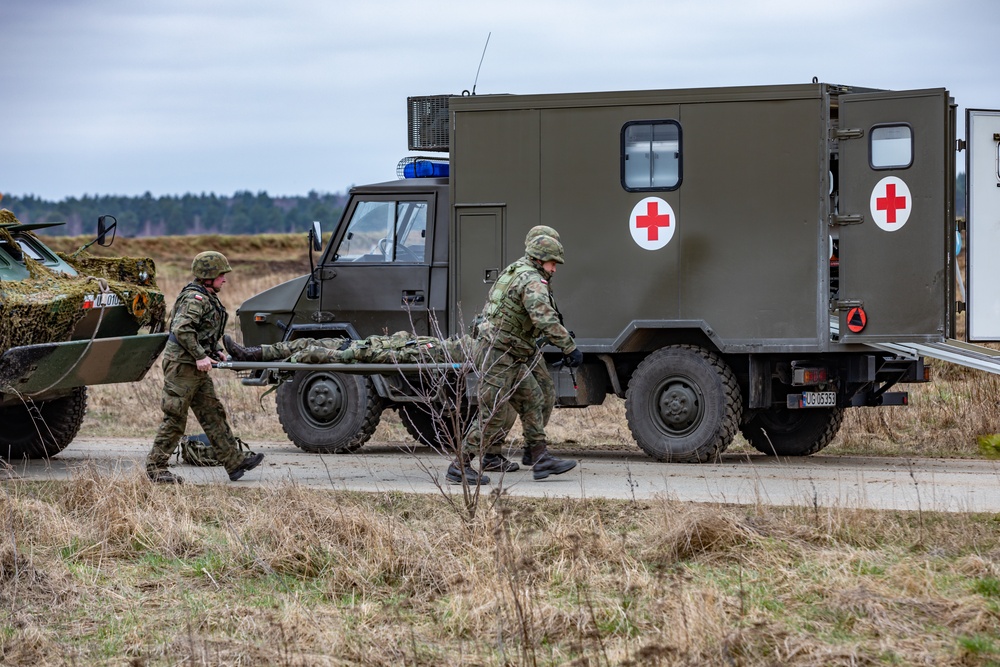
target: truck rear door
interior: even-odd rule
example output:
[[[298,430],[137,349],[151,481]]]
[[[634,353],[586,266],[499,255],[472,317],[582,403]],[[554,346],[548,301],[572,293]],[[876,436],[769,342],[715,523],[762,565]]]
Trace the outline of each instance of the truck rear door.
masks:
[[[949,300],[953,292],[953,271],[949,255],[953,241],[954,158],[952,151],[954,130],[953,111],[946,89],[847,94],[839,96],[839,127],[835,135],[839,144],[838,204],[831,218],[832,230],[839,240],[839,292],[834,300],[831,321],[843,342],[858,343],[940,341],[948,334]]]
[[[970,110],[966,111],[966,138],[967,142],[966,163],[968,202],[967,219],[968,241],[968,289],[967,298],[968,336],[971,341],[1000,341],[1000,283],[997,279],[997,251],[1000,247],[1000,186],[1000,110]]]

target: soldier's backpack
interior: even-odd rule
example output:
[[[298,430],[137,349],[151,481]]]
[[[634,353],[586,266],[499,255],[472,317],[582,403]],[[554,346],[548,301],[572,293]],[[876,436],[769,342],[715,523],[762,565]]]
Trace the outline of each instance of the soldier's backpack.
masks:
[[[179,440],[178,455],[186,464],[205,467],[221,466],[222,464],[216,456],[215,449],[206,434],[202,433],[194,436],[185,435]],[[250,452],[249,447],[237,436],[236,441],[240,450]]]

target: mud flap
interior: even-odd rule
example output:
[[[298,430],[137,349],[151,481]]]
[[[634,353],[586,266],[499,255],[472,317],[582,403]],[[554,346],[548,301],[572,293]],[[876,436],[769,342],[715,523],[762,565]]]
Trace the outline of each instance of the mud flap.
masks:
[[[6,351],[0,358],[0,393],[17,393],[24,396],[82,386],[135,381],[142,379],[166,344],[168,334],[160,333],[15,347]]]

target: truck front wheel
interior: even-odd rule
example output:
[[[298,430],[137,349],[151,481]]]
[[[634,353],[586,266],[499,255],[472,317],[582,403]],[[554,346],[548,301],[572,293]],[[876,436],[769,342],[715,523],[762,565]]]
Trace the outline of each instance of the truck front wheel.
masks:
[[[313,453],[350,453],[361,447],[373,434],[381,417],[382,403],[369,379],[363,376],[318,371],[295,373],[293,379],[278,387],[276,401],[278,417],[284,431],[291,441],[302,450]]]
[[[12,461],[23,459],[42,459],[55,456],[70,444],[77,434],[83,421],[86,408],[86,387],[76,387],[69,395],[51,400],[34,402],[30,400],[0,409],[0,458]]]
[[[676,462],[706,462],[714,459],[727,448],[737,431],[742,409],[741,395],[734,373],[721,357],[703,348],[689,345],[677,345],[663,348],[651,354],[638,365],[630,380],[626,396],[626,417],[632,434],[640,448],[657,460]]]
[[[741,433],[753,447],[764,454],[780,456],[806,456],[818,452],[830,443],[838,432],[843,420],[843,407],[792,409],[777,407],[758,412],[745,424],[741,427]]]

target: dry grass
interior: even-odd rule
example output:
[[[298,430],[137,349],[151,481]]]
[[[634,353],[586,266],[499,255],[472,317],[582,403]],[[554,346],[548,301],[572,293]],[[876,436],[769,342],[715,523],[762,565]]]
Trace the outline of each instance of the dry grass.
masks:
[[[703,665],[987,664],[1000,656],[1000,527],[993,517],[832,510],[694,506],[665,499],[653,502],[494,499],[471,524],[454,513],[443,498],[321,492],[290,486],[237,490],[223,485],[171,488],[153,487],[135,473],[109,480],[85,469],[70,483],[5,482],[0,500],[0,524],[6,537],[0,551],[0,657],[4,664],[379,665]]]

